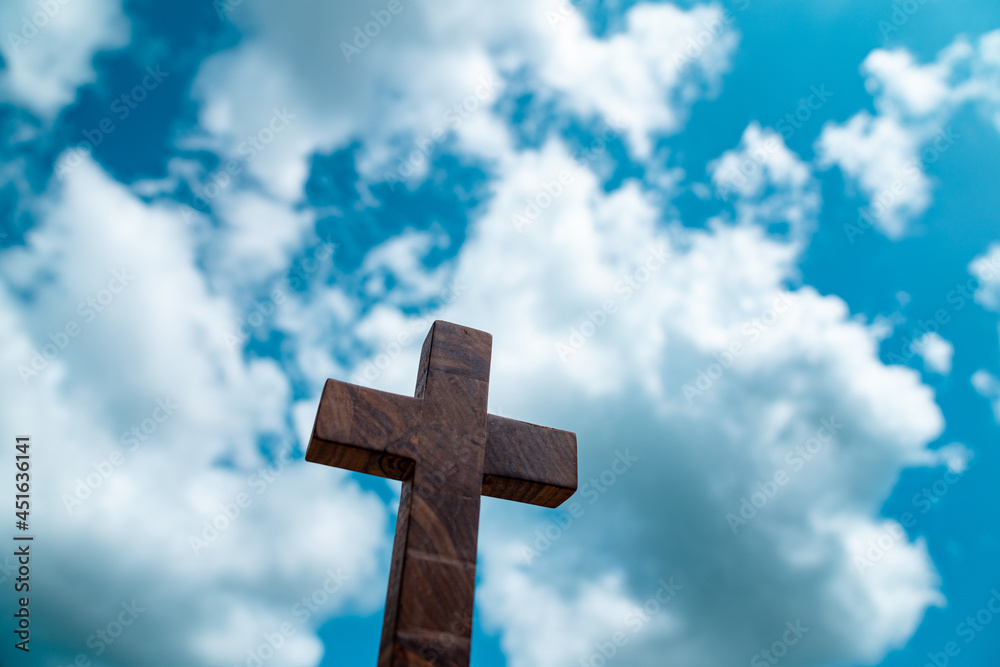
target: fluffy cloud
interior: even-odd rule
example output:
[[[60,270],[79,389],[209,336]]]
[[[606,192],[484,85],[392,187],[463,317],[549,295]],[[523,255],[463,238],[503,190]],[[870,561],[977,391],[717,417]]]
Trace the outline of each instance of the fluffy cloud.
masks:
[[[779,134],[772,130],[762,130],[758,123],[753,122],[745,130],[738,148],[728,151],[708,165],[713,184],[719,197],[734,202],[738,220],[744,224],[762,224],[772,231],[785,231],[789,237],[799,241],[806,241],[813,230],[813,224],[820,205],[820,201],[817,184],[808,166],[786,147]]]
[[[923,360],[926,367],[933,372],[946,376],[951,371],[954,348],[953,344],[934,332],[927,332],[912,343],[913,349]]]
[[[843,125],[829,125],[825,127],[818,147],[821,154],[820,163],[825,166],[835,164],[860,187],[871,203],[868,215],[888,237],[898,238],[905,232],[909,223],[927,209],[931,201],[931,184],[921,165],[918,155],[924,136],[911,130],[894,117],[872,116],[866,112],[860,112]]]
[[[1000,244],[992,243],[984,252],[969,263],[969,274],[979,282],[975,292],[975,301],[987,310],[1000,313]],[[994,417],[1000,424],[1000,381],[986,369],[980,369],[973,374],[971,380],[972,386],[978,394],[990,402]]]
[[[48,2],[37,2],[30,0],[17,0],[0,5],[0,24],[5,25],[5,35],[0,45],[0,49],[6,68],[0,74],[0,93],[9,101],[27,107],[40,116],[51,117],[74,99],[77,87],[96,78],[91,61],[96,51],[124,45],[129,35],[129,26],[118,0],[98,0],[82,3],[71,0],[52,0]]]
[[[974,258],[968,267],[969,273],[979,282],[974,295],[975,301],[989,311],[1000,312],[1000,244],[992,243],[984,253]],[[991,373],[984,369],[979,369],[971,378],[971,382],[975,390],[983,397],[990,401],[995,419],[1000,423],[1000,381]]]
[[[1000,244],[994,242],[985,253],[975,258],[969,265],[969,273],[978,280],[979,284],[974,295],[975,301],[990,311],[1000,312]]]
[[[7,249],[3,269],[3,367],[18,387],[0,409],[4,423],[34,437],[36,478],[44,481],[51,503],[39,503],[33,516],[51,546],[39,556],[38,567],[52,575],[38,584],[38,639],[67,664],[80,652],[93,658],[102,641],[87,639],[115,619],[120,604],[135,601],[141,614],[118,641],[113,653],[121,659],[153,665],[237,663],[287,621],[296,631],[269,665],[313,665],[323,650],[313,631],[325,617],[349,607],[373,611],[382,595],[371,582],[387,549],[387,510],[375,496],[363,493],[343,472],[304,465],[286,443],[295,442],[289,427],[291,394],[287,378],[272,360],[245,359],[223,342],[237,314],[235,300],[213,292],[198,265],[195,237],[172,205],[146,205],[87,159],[61,185],[54,182],[35,212],[39,221],[22,248]],[[314,592],[323,602],[311,611],[295,605]],[[327,585],[328,569],[340,577]]]
[[[246,1],[227,13],[247,37],[203,66],[196,84],[200,126],[183,140],[232,158],[280,112],[296,115],[266,146],[266,159],[247,161],[252,179],[235,182],[213,204],[217,226],[187,224],[173,203],[146,204],[87,161],[47,194],[26,248],[4,253],[4,364],[14,372],[82,314],[76,304],[95,298],[94,317],[0,411],[41,442],[73,443],[39,475],[70,495],[135,426],[147,439],[77,508],[51,507],[39,515],[66,546],[46,568],[69,579],[87,563],[85,587],[56,580],[41,595],[71,621],[51,640],[65,663],[122,600],[135,597],[149,610],[120,643],[123,660],[198,665],[240,661],[283,621],[297,622],[294,604],[326,583],[330,567],[351,575],[269,665],[308,665],[318,657],[317,621],[346,609],[373,610],[383,596],[375,563],[387,563],[387,507],[340,472],[295,463],[256,493],[259,470],[291,435],[304,436],[325,377],[356,377],[382,388],[409,394],[427,321],[403,309],[407,301],[437,296],[431,316],[468,324],[494,334],[492,411],[579,432],[581,490],[562,513],[484,499],[479,609],[486,625],[499,629],[511,665],[576,665],[621,630],[623,664],[731,664],[749,659],[795,623],[809,628],[786,662],[873,662],[908,639],[928,606],[943,602],[926,548],[878,513],[903,468],[937,462],[925,447],[944,427],[932,393],[912,370],[878,361],[878,331],[853,318],[844,302],[798,282],[797,266],[819,207],[818,188],[809,168],[773,133],[754,124],[709,170],[718,195],[730,198],[737,218],[716,217],[704,229],[686,228],[662,206],[664,196],[632,180],[607,193],[591,165],[577,165],[563,140],[549,136],[538,148],[520,148],[505,120],[486,110],[450,123],[446,113],[494,77],[509,86],[517,75],[561,117],[622,123],[630,153],[645,160],[658,136],[679,131],[692,101],[715,90],[737,39],[715,9],[641,5],[628,11],[622,32],[597,40],[573,11],[551,24],[543,6],[427,6],[409,3],[355,53],[343,49],[383,6],[360,7],[313,2],[281,7]],[[362,142],[362,170],[370,176],[440,128],[453,132],[451,148],[491,166],[490,199],[480,204],[458,256],[430,271],[423,260],[441,242],[437,233],[408,231],[370,251],[360,268],[361,292],[350,290],[325,268],[309,293],[290,294],[264,326],[285,336],[280,362],[229,348],[225,339],[255,293],[302,249],[311,217],[297,207],[312,151]],[[516,216],[564,171],[572,175],[530,224],[518,226]],[[206,529],[242,492],[252,500],[216,538]],[[180,406],[167,422],[156,423],[156,400],[175,396]],[[370,375],[355,349],[379,351],[388,359]],[[930,90],[904,99],[920,108],[936,99]],[[122,290],[110,280],[124,269],[135,278]],[[359,206],[378,206],[369,191]]]
[[[880,364],[877,333],[851,318],[843,302],[805,287],[790,291],[800,244],[767,235],[749,218],[735,225],[716,219],[705,232],[658,226],[656,204],[633,184],[607,195],[587,170],[577,176],[532,225],[519,229],[511,218],[551,176],[574,166],[562,142],[550,141],[538,151],[508,151],[488,209],[456,260],[455,281],[466,288],[460,297],[434,315],[490,331],[495,336],[490,403],[503,414],[578,431],[582,489],[564,510],[539,521],[539,510],[484,500],[480,610],[487,624],[503,631],[502,642],[512,665],[576,665],[621,630],[629,641],[617,649],[628,664],[728,664],[749,659],[780,636],[787,622],[802,621],[810,636],[796,648],[794,661],[872,662],[907,640],[929,606],[943,601],[923,542],[911,543],[899,525],[876,518],[901,469],[931,461],[925,446],[944,425],[931,393],[912,370]],[[777,161],[745,195],[764,211],[775,211],[764,192],[780,198],[789,182],[811,193],[809,170],[773,135]],[[409,392],[419,339],[415,339],[377,379],[379,387]],[[361,326],[376,350],[413,326],[379,312],[379,326]],[[730,164],[763,138],[751,127],[740,150],[716,161],[717,182],[723,183]],[[671,577],[678,594],[644,617],[643,607]],[[892,546],[872,560],[864,553],[885,534]],[[613,463],[619,455],[638,460],[625,470]],[[806,196],[803,210],[816,211]]]
[[[990,401],[995,419],[1000,423],[1000,381],[995,376],[985,369],[980,369],[974,373],[971,379],[971,383],[978,394]]]
[[[904,236],[912,222],[925,212],[932,202],[933,183],[926,170],[959,139],[947,123],[963,104],[974,103],[1000,128],[1000,30],[982,36],[974,46],[963,36],[941,51],[934,62],[921,66],[905,49],[873,51],[862,64],[861,71],[866,77],[866,88],[874,97],[876,116],[862,110],[842,124],[828,123],[816,145],[820,166],[839,166],[849,184],[856,185],[870,202],[857,222],[864,228],[872,224],[892,239]]]
[[[469,110],[495,100],[511,80],[527,75],[533,92],[569,113],[624,124],[629,145],[645,157],[655,136],[678,131],[691,104],[716,90],[738,39],[717,7],[697,7],[686,12],[671,5],[640,4],[627,12],[624,31],[604,40],[593,37],[580,14],[554,2],[550,6],[527,2],[473,7],[459,2],[433,6],[403,1],[400,13],[384,15],[382,27],[372,17],[387,12],[384,1],[350,5],[312,1],[286,6],[247,0],[228,15],[248,35],[235,49],[212,57],[203,65],[194,90],[201,103],[201,129],[209,136],[189,140],[214,142],[222,152],[235,153],[239,142],[258,133],[268,120],[262,104],[288,109],[298,117],[268,151],[268,159],[251,164],[251,171],[269,188],[286,197],[297,197],[308,168],[306,159],[311,151],[341,145],[360,135],[365,138],[363,169],[372,174],[396,168],[397,157],[469,124]],[[477,134],[475,143],[481,147],[492,139]]]

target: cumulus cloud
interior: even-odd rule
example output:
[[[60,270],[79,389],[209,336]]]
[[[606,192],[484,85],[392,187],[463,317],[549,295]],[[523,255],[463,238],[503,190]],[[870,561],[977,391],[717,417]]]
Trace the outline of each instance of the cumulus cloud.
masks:
[[[937,59],[928,64],[919,64],[906,49],[874,50],[861,65],[867,90],[873,95],[876,115],[862,110],[843,123],[827,123],[816,145],[819,165],[840,167],[849,185],[856,186],[869,201],[869,206],[861,211],[854,234],[873,226],[892,239],[902,237],[932,203],[933,181],[927,170],[960,138],[950,129],[949,121],[958,109],[967,104],[975,104],[1000,129],[1000,30],[979,37],[975,44],[961,36],[939,53]]]
[[[236,318],[236,305],[212,290],[197,263],[196,244],[174,205],[146,205],[87,158],[61,185],[54,182],[37,209],[38,225],[29,233],[25,247],[7,249],[3,266],[3,367],[18,388],[2,406],[3,422],[34,436],[36,470],[53,502],[38,505],[36,522],[51,543],[37,565],[52,575],[40,583],[38,639],[67,664],[80,652],[92,658],[101,642],[87,639],[115,619],[120,604],[134,601],[143,611],[116,646],[116,659],[153,665],[237,663],[287,621],[296,631],[270,665],[314,665],[323,648],[313,631],[323,619],[343,608],[376,609],[382,595],[370,583],[388,546],[385,530],[388,514],[383,504],[339,472],[304,465],[289,445],[296,440],[288,424],[291,393],[287,377],[272,360],[244,358],[226,347],[223,336]],[[304,619],[295,604],[320,589],[327,598]],[[342,579],[324,590],[330,569]],[[57,446],[59,456],[43,455]]]
[[[313,2],[280,7],[247,1],[227,12],[245,39],[204,64],[195,87],[201,125],[183,140],[232,158],[281,111],[297,115],[267,146],[266,159],[246,161],[251,178],[235,182],[213,201],[217,233],[188,224],[174,203],[144,203],[88,160],[47,194],[26,248],[4,252],[4,367],[44,365],[0,411],[42,441],[78,443],[41,474],[69,494],[137,427],[146,440],[78,508],[50,507],[43,516],[66,546],[47,570],[71,575],[87,562],[87,587],[56,581],[42,594],[75,623],[52,638],[65,662],[124,598],[140,597],[149,610],[119,646],[142,663],[203,665],[242,661],[264,633],[299,619],[294,610],[303,594],[324,588],[331,566],[351,575],[268,664],[308,665],[318,657],[317,623],[348,608],[370,613],[382,597],[377,563],[387,563],[389,510],[342,472],[289,463],[257,494],[254,478],[291,435],[305,436],[325,377],[358,378],[383,389],[409,394],[428,315],[468,324],[494,334],[491,410],[579,432],[581,491],[559,512],[484,499],[479,610],[487,627],[496,628],[511,665],[577,665],[618,631],[626,635],[622,664],[736,664],[769,647],[791,622],[809,627],[787,664],[874,662],[909,638],[928,606],[943,603],[927,548],[878,513],[903,468],[929,463],[927,444],[943,431],[942,416],[916,371],[878,361],[879,330],[854,319],[843,301],[801,284],[796,269],[820,205],[812,170],[774,133],[755,124],[709,168],[713,185],[734,207],[702,228],[685,227],[663,205],[663,196],[632,180],[608,192],[590,164],[581,168],[562,139],[549,135],[535,148],[520,148],[506,120],[487,110],[450,123],[446,114],[492,76],[507,84],[518,71],[560,116],[622,124],[630,153],[644,161],[657,137],[680,130],[692,102],[717,88],[737,39],[715,8],[641,5],[628,11],[622,31],[598,40],[572,11],[552,26],[543,7],[433,7],[409,3],[354,53],[345,49],[379,8]],[[298,207],[312,152],[362,143],[362,169],[370,180],[403,149],[445,127],[458,151],[491,166],[490,198],[478,204],[458,256],[431,270],[425,259],[441,242],[438,233],[408,231],[373,249],[362,261],[360,294],[325,268],[309,292],[290,294],[266,325],[285,337],[279,362],[225,344],[254,288],[278,274],[307,241],[310,214]],[[564,171],[572,175],[526,227],[515,217]],[[145,424],[163,397],[178,397],[177,414],[148,434]],[[339,353],[355,345],[386,356],[372,374],[357,356]],[[250,498],[228,528],[210,528],[242,492]],[[432,311],[416,317],[405,303],[431,297]],[[936,98],[930,89],[905,100],[921,110]],[[80,330],[62,347],[57,333],[79,318]],[[76,304],[90,299],[95,315],[88,323]],[[124,270],[135,276],[124,289],[110,281]],[[368,191],[360,206],[378,206]]]
[[[385,2],[348,5],[309,1],[285,7],[247,0],[228,15],[248,36],[235,48],[207,59],[195,84],[203,135],[188,140],[214,142],[222,152],[235,152],[240,141],[259,132],[266,119],[261,103],[286,108],[299,117],[268,151],[268,158],[249,167],[265,186],[286,197],[297,196],[307,172],[309,152],[343,144],[358,136],[365,137],[362,169],[375,175],[396,167],[397,157],[424,143],[437,144],[443,135],[469,124],[468,99],[483,107],[502,93],[508,80],[527,75],[535,94],[552,101],[562,111],[625,125],[627,142],[638,155],[647,156],[655,136],[678,131],[694,101],[715,94],[738,39],[718,7],[699,6],[685,11],[668,4],[640,4],[627,11],[624,30],[603,40],[591,34],[583,17],[556,4],[523,3],[474,7],[460,2],[431,6],[407,2],[380,27],[370,12],[385,12]],[[477,145],[489,144],[490,136],[476,135]],[[560,19],[553,23],[546,12],[559,12]]]
[[[0,21],[5,27],[5,35],[0,45],[5,68],[0,74],[0,94],[9,101],[27,107],[40,116],[51,118],[74,99],[78,87],[97,78],[91,60],[97,51],[123,46],[129,35],[129,25],[118,0],[97,0],[85,3],[52,1],[15,0],[0,5]]]
[[[934,332],[929,332],[916,339],[912,344],[912,348],[923,360],[925,366],[931,371],[943,375],[950,374],[954,349],[953,344]]]
[[[728,151],[707,166],[719,197],[735,203],[737,218],[741,223],[766,225],[772,231],[785,231],[789,237],[799,241],[806,240],[812,231],[812,224],[819,209],[820,201],[817,184],[809,167],[787,148],[779,134],[772,129],[762,130],[758,122],[753,122],[745,129],[738,148]]]
[[[494,333],[491,404],[505,414],[578,431],[582,489],[562,511],[540,521],[537,509],[484,501],[480,611],[486,623],[502,631],[502,643],[512,664],[576,665],[619,631],[630,637],[618,658],[631,664],[732,664],[768,647],[788,622],[800,620],[811,629],[791,661],[873,662],[908,639],[929,605],[941,604],[937,578],[923,542],[911,542],[900,526],[876,518],[902,467],[928,463],[926,444],[940,433],[943,423],[930,391],[911,369],[884,366],[877,358],[878,333],[853,320],[843,302],[803,286],[791,290],[800,244],[764,234],[765,225],[712,221],[707,232],[657,225],[658,206],[634,184],[605,194],[592,174],[580,174],[530,227],[518,229],[511,217],[540,184],[573,165],[565,145],[554,139],[537,151],[508,151],[491,203],[456,260],[455,277],[466,291],[434,315]],[[765,192],[778,197],[789,182],[810,192],[808,167],[774,137],[777,163],[746,196],[771,211]],[[377,379],[379,386],[403,392],[410,388],[419,340],[414,342]],[[379,315],[381,326],[364,327],[376,349],[408,325]],[[671,576],[680,592],[646,619],[642,607]],[[894,537],[883,558],[859,568],[869,541],[889,530]],[[623,472],[611,464],[622,453],[639,461]],[[735,153],[716,162],[720,183]],[[748,129],[747,145],[761,138]]]
[[[826,125],[820,140],[820,163],[825,166],[836,165],[858,185],[871,202],[869,215],[887,236],[898,239],[905,232],[910,221],[922,214],[931,203],[931,183],[918,158],[919,147],[924,138],[893,117],[872,116],[866,112],[860,112],[843,125]]]

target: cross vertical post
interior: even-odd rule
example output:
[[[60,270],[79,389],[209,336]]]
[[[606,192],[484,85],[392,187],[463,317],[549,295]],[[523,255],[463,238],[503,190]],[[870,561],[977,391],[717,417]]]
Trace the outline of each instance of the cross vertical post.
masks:
[[[436,320],[423,344],[414,399],[329,380],[324,389],[306,456],[306,460],[403,481],[397,521],[378,667],[467,667],[470,657],[480,496],[489,495],[554,508],[576,491],[576,437],[572,433],[487,414],[492,337],[486,332]]]

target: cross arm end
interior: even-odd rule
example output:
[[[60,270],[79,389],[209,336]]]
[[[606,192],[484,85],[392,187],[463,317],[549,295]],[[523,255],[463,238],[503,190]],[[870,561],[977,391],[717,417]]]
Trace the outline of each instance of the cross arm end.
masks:
[[[329,379],[324,387],[305,458],[309,461],[393,479],[403,479],[411,473],[414,465],[414,450],[421,406],[421,400]]]
[[[482,494],[490,496],[553,508],[559,506],[577,490],[577,445],[575,433],[497,416],[490,414],[487,418],[487,437]]]

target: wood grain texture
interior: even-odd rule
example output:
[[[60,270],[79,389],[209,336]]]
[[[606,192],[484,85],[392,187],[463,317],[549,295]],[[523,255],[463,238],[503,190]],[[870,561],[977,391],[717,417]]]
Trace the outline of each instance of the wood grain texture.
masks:
[[[575,433],[492,415],[487,416],[487,443],[482,490],[483,495],[550,507],[558,507],[575,492],[577,485],[577,445]]]
[[[414,399],[331,380],[325,386],[305,458],[309,461],[403,481],[378,667],[438,666],[468,666],[470,653],[480,498],[486,495],[555,508],[573,494],[577,485],[576,436],[572,433],[487,414],[492,338],[488,333],[436,320],[422,347]]]

